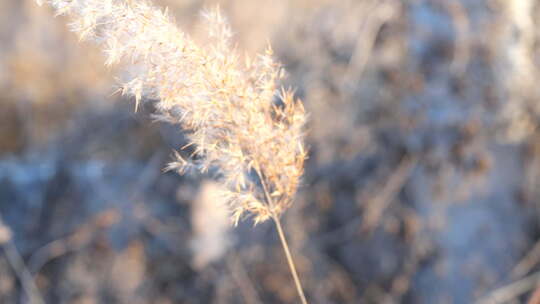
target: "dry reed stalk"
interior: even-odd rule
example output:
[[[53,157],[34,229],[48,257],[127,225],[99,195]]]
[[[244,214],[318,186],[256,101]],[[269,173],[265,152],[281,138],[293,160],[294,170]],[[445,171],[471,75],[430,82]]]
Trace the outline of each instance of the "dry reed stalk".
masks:
[[[242,60],[231,44],[232,33],[227,22],[217,9],[203,13],[210,42],[209,46],[203,48],[187,35],[178,29],[166,11],[159,10],[143,0],[37,0],[39,4],[45,1],[55,8],[57,14],[70,16],[73,21],[71,27],[81,38],[94,40],[104,48],[107,56],[106,64],[128,63],[135,77],[123,84],[123,93],[135,96],[137,106],[143,97],[157,100],[158,119],[181,125],[189,134],[189,141],[195,148],[196,160],[187,161],[177,153],[176,158],[168,167],[182,173],[191,168],[205,171],[212,167],[217,169],[221,180],[227,189],[223,195],[228,201],[232,211],[231,218],[235,224],[246,215],[253,215],[254,222],[258,223],[271,218],[275,222],[294,280],[303,303],[307,303],[302,290],[280,222],[280,216],[291,204],[303,171],[303,163],[307,155],[303,145],[303,128],[306,117],[302,103],[294,99],[292,92],[281,89],[277,86],[284,73],[280,66],[272,57],[271,49],[253,59]]]

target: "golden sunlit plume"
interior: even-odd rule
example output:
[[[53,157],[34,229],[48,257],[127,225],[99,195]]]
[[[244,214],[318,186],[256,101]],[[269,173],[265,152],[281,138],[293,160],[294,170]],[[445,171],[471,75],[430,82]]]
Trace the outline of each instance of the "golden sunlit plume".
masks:
[[[272,218],[276,223],[281,238],[284,243],[279,217],[291,204],[302,174],[306,151],[303,146],[303,129],[306,118],[301,102],[295,99],[290,91],[280,90],[279,83],[284,74],[280,65],[274,60],[271,48],[252,59],[242,59],[231,45],[232,32],[227,21],[217,8],[205,11],[202,15],[210,42],[208,46],[202,47],[177,27],[167,12],[156,8],[146,1],[78,0],[48,0],[58,14],[72,17],[71,27],[81,40],[94,40],[105,50],[107,65],[124,63],[134,76],[123,85],[122,93],[135,97],[136,109],[143,98],[157,99],[157,117],[161,120],[181,125],[188,134],[188,138],[195,148],[195,158],[187,161],[178,154],[175,160],[167,167],[182,173],[189,167],[197,168],[204,172],[211,168],[217,170],[219,178],[225,187],[224,195],[231,209],[231,219],[236,224],[247,215],[252,215],[256,224]],[[289,261],[292,265],[288,247],[284,244]],[[299,281],[293,268],[296,283],[299,288]]]

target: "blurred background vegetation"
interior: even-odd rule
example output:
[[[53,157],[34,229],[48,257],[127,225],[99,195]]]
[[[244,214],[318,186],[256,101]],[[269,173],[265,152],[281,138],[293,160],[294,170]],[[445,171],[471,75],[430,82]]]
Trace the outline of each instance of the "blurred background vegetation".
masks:
[[[540,2],[532,0],[405,0],[269,0],[249,1],[156,0],[156,4],[170,9],[180,27],[195,37],[202,36],[197,17],[201,9],[219,3],[231,21],[239,49],[250,55],[260,51],[270,42],[289,73],[286,85],[295,88],[310,114],[307,138],[310,152],[303,184],[292,209],[285,214],[285,223],[310,303],[472,303],[486,299],[495,303],[534,303],[540,268],[540,109],[538,80],[540,75]],[[33,281],[46,303],[295,303],[297,298],[281,248],[270,222],[254,227],[248,220],[235,229],[228,227],[227,215],[220,207],[212,176],[183,176],[162,172],[173,150],[186,143],[178,127],[152,121],[152,101],[135,113],[133,102],[116,94],[116,70],[103,67],[103,55],[90,43],[79,43],[63,17],[53,18],[51,9],[37,6],[33,0],[1,0],[0,5],[0,171],[0,244],[0,303],[28,303]]]

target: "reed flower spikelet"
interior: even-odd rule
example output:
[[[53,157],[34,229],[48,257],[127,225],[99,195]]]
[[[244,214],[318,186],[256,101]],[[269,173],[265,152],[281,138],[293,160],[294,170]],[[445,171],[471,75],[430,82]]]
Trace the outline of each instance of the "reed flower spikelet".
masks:
[[[187,131],[190,144],[194,145],[196,160],[184,160],[177,152],[176,159],[167,167],[182,172],[192,167],[204,171],[214,167],[227,190],[224,194],[230,205],[235,224],[246,214],[253,214],[255,223],[281,215],[290,205],[303,171],[303,164],[306,154],[303,144],[303,128],[306,116],[301,102],[295,100],[291,91],[279,90],[278,83],[284,74],[281,67],[273,58],[271,49],[253,59],[242,59],[231,45],[232,32],[226,20],[217,9],[206,11],[203,15],[210,43],[202,46],[178,29],[167,12],[156,8],[146,1],[126,0],[48,0],[58,14],[68,15],[72,18],[71,28],[83,39],[94,40],[105,49],[107,65],[124,63],[135,75],[123,85],[123,93],[135,96],[137,106],[143,97],[157,100],[157,118],[179,124]]]
[[[176,152],[176,160],[167,166],[182,173],[191,168],[196,168],[204,172],[210,168],[215,168],[225,189],[223,195],[231,208],[231,217],[235,224],[245,215],[253,215],[255,224],[270,219],[274,220],[301,302],[307,303],[280,221],[280,216],[291,204],[301,176],[306,153],[303,144],[303,128],[306,118],[302,103],[294,99],[291,91],[279,89],[278,84],[284,73],[279,64],[274,60],[271,49],[253,59],[246,57],[243,61],[231,44],[232,32],[226,20],[217,9],[206,11],[203,15],[210,43],[204,47],[178,29],[166,11],[159,10],[143,0],[36,0],[51,4],[58,14],[65,14],[72,18],[71,26],[81,39],[94,40],[105,49],[107,65],[124,63],[133,75],[123,86],[123,93],[134,96],[137,106],[143,97],[157,100],[157,117],[162,120],[181,125],[188,134],[189,144],[194,146],[194,158],[187,161]]]

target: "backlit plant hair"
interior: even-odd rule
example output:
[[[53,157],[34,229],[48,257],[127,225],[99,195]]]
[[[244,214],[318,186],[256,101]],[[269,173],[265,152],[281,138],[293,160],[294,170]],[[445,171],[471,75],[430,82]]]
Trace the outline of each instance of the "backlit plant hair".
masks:
[[[302,174],[306,153],[303,142],[303,128],[306,118],[302,103],[294,99],[292,92],[278,88],[278,84],[283,75],[283,70],[273,58],[271,49],[253,59],[247,58],[241,60],[237,52],[231,45],[232,32],[226,20],[217,9],[206,11],[203,15],[210,43],[202,47],[177,27],[167,12],[156,8],[146,1],[130,0],[38,0],[38,3],[47,2],[54,8],[57,14],[71,16],[71,28],[82,39],[89,39],[98,43],[106,51],[106,65],[124,63],[135,76],[123,84],[123,93],[134,96],[137,106],[143,97],[159,100],[156,106],[158,119],[178,124],[187,132],[190,145],[194,146],[196,159],[185,160],[176,152],[176,159],[167,167],[182,173],[191,167],[204,171],[213,168],[217,170],[220,181],[226,186],[225,196],[231,209],[231,218],[235,224],[246,215],[252,215],[256,224],[271,218],[275,222],[301,301],[307,304],[280,222],[280,216],[291,204]]]

